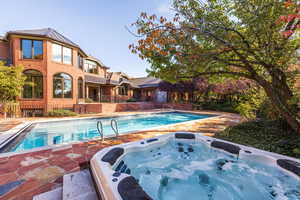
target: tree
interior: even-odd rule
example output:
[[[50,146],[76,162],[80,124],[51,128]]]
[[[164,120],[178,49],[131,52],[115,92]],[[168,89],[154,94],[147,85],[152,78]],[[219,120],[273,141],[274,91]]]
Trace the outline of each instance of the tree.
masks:
[[[300,134],[300,121],[298,117],[300,109],[297,105],[299,98],[293,90],[293,85],[299,75],[299,67],[291,67],[299,62],[299,54],[300,42],[299,35],[300,19],[300,8],[296,1],[265,0],[214,0],[210,1],[190,0],[173,0],[173,5],[176,15],[171,21],[163,17],[158,18],[155,14],[150,16],[142,12],[139,19],[133,24],[137,29],[137,33],[140,38],[137,44],[133,44],[129,46],[133,53],[138,53],[140,57],[150,62],[151,68],[147,71],[153,75],[169,81],[184,80],[206,75],[210,78],[222,79],[227,78],[243,78],[251,80],[262,87],[275,108],[296,132]]]
[[[0,101],[1,103],[5,103],[13,101],[17,98],[16,97],[20,96],[21,94],[22,89],[25,82],[25,78],[22,72],[23,68],[19,66],[7,66],[2,62],[0,62]]]

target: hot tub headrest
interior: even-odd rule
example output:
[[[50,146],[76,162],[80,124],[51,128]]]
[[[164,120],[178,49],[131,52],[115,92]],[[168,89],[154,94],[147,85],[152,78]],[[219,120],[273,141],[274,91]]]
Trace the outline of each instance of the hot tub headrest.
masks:
[[[241,149],[239,146],[228,143],[223,142],[219,141],[213,141],[212,143],[211,141],[211,146],[216,148],[223,149],[223,150],[233,154],[239,154],[239,152]]]
[[[175,133],[175,138],[180,139],[195,139],[195,135],[191,133]]]
[[[119,147],[117,147],[112,149],[104,155],[101,160],[104,162],[107,162],[111,164],[111,165],[115,165],[114,164],[120,156],[124,153],[124,149]]]
[[[134,177],[130,176],[129,176],[120,181],[120,182],[118,185],[118,191],[120,195],[123,200],[152,200],[152,199],[142,188],[138,183]]]
[[[284,159],[278,159],[277,162],[278,165],[283,168],[294,173],[295,174],[300,177],[300,163],[296,162],[292,160]]]

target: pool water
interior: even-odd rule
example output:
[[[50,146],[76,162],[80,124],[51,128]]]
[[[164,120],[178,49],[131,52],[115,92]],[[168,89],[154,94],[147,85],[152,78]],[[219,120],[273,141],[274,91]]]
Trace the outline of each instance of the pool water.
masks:
[[[111,127],[111,119],[115,119],[117,121],[120,134],[128,132],[148,129],[160,126],[201,119],[212,117],[212,115],[201,115],[188,113],[176,112],[170,112],[166,113],[146,114],[134,115],[130,115],[112,118],[92,119],[85,119],[69,120],[49,122],[37,123],[32,126],[30,131],[18,139],[20,141],[14,143],[9,149],[8,151],[21,151],[51,145],[74,142],[75,141],[83,141],[100,136],[97,130],[97,122],[101,121],[103,125],[104,136],[110,136],[115,134]]]
[[[205,144],[188,142],[180,142],[173,140],[162,146],[143,151],[127,153],[122,159],[123,160],[114,167],[114,170],[129,174],[136,178],[143,189],[149,195],[155,200],[254,200],[300,200],[300,180],[275,167],[264,165],[257,162],[239,159],[235,156],[230,155],[210,148]]]

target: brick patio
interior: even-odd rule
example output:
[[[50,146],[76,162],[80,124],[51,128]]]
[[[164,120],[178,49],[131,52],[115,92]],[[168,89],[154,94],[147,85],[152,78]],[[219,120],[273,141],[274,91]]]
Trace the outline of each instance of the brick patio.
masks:
[[[101,149],[113,145],[140,140],[146,138],[150,138],[159,135],[177,131],[184,131],[201,132],[207,135],[211,135],[229,126],[239,123],[241,119],[239,115],[233,114],[213,112],[200,112],[204,114],[220,114],[220,116],[213,118],[208,118],[192,124],[184,125],[176,125],[161,129],[120,136],[118,139],[107,139],[103,142],[97,140],[68,145],[52,149],[38,151],[22,154],[13,155],[8,157],[0,157],[0,200],[31,200],[34,195],[48,191],[57,187],[61,186],[63,175],[72,172],[88,167],[89,161],[93,155]]]

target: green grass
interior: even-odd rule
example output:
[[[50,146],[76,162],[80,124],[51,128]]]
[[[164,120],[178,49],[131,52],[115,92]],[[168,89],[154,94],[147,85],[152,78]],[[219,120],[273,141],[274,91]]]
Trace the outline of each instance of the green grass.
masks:
[[[254,147],[260,149],[277,153],[293,157],[300,158],[300,135],[295,133],[291,128],[283,122],[279,120],[271,121],[256,121],[246,122],[235,126],[229,127],[223,131],[215,135],[216,138],[222,139],[236,143]]]

